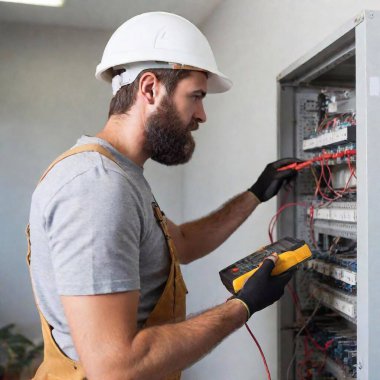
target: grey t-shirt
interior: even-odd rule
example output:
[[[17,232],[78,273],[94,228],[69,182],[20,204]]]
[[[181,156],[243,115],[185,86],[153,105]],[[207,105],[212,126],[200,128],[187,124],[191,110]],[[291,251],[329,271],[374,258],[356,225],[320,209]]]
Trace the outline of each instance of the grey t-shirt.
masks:
[[[78,360],[59,295],[91,295],[140,290],[140,301],[138,309],[138,324],[140,328],[157,302],[162,292],[169,274],[170,264],[169,254],[163,233],[155,219],[152,208],[153,198],[150,187],[143,175],[143,169],[127,158],[105,141],[94,137],[83,136],[78,140],[77,145],[98,143],[107,148],[116,159],[120,166],[96,152],[87,152],[74,155],[58,163],[38,186],[33,194],[30,215],[31,241],[32,252],[31,259],[31,272],[35,293],[40,309],[53,329],[53,337],[66,355],[73,359]]]

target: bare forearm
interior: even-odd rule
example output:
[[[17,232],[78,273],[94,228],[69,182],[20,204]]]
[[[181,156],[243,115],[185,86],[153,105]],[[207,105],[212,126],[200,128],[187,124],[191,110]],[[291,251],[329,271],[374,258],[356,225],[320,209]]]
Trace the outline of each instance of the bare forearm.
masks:
[[[181,262],[188,263],[206,255],[214,250],[224,242],[248,217],[252,213],[259,203],[258,199],[250,192],[247,191],[238,195],[227,202],[219,209],[207,216],[198,220],[181,225],[180,229],[184,243],[180,248]]]
[[[111,378],[118,379],[152,380],[164,378],[171,373],[184,369],[204,356],[227,336],[243,325],[247,317],[247,312],[239,301],[234,300],[209,310],[184,322],[153,327],[141,330],[134,338],[127,357],[121,352],[117,363],[113,362],[112,368],[115,375]]]

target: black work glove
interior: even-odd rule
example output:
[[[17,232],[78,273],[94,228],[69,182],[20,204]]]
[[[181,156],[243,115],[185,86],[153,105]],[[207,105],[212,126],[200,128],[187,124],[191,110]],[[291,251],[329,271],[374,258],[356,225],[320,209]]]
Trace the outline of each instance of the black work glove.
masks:
[[[272,276],[271,273],[276,264],[270,259],[265,259],[260,267],[247,281],[244,286],[234,298],[236,298],[243,302],[247,307],[247,311],[249,311],[248,319],[254,313],[272,304],[279,299],[284,293],[284,289],[286,285],[292,277],[293,271],[289,271],[277,276]]]
[[[301,162],[301,160],[294,158],[284,158],[268,164],[256,182],[252,187],[247,190],[250,191],[257,197],[260,202],[264,202],[276,195],[284,183],[287,184],[293,180],[294,180],[297,174],[296,170],[292,169],[281,171],[277,171],[278,168],[297,162]]]

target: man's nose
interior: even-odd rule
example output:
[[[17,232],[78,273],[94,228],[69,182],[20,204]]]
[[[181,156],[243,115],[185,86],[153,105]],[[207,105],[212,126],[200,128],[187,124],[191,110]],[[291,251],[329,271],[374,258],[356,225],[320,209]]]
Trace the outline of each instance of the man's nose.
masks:
[[[203,102],[199,102],[198,107],[197,107],[195,115],[194,115],[196,120],[200,123],[202,123],[206,122],[207,118],[204,108]]]

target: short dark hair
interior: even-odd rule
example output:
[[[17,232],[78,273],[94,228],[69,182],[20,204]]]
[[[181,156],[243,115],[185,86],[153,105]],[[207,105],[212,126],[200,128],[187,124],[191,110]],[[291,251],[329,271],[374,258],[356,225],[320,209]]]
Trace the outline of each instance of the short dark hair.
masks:
[[[146,69],[141,72],[131,84],[121,87],[111,101],[108,116],[124,114],[128,112],[135,102],[139,87],[139,82],[142,75],[146,72],[152,72],[156,76],[158,80],[164,84],[168,95],[171,95],[175,89],[179,81],[191,75],[191,70],[179,69],[181,70],[165,69]],[[114,75],[118,75],[124,70],[114,71]]]

